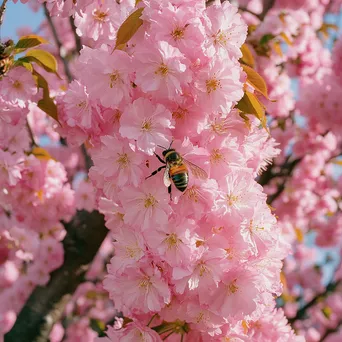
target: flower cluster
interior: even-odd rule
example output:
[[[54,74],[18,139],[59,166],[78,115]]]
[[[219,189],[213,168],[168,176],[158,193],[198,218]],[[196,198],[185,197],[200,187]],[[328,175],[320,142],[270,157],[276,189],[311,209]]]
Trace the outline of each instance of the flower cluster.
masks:
[[[255,335],[253,326],[263,318],[267,326],[266,311],[270,317],[275,314],[267,308],[274,305],[273,295],[281,293],[280,270],[289,247],[282,239],[276,220],[266,202],[266,196],[254,179],[279,152],[274,142],[256,120],[250,120],[250,128],[233,107],[242,98],[245,76],[238,61],[241,56],[240,48],[246,38],[247,28],[234,6],[227,2],[207,7],[199,1],[143,1],[139,3],[144,24],[128,43],[125,50],[114,49],[117,30],[127,15],[135,10],[131,2],[123,1],[120,5],[104,2],[97,7],[92,4],[76,19],[78,33],[89,40],[90,46],[83,48],[75,68],[76,76],[65,95],[58,100],[62,132],[75,146],[87,141],[94,164],[89,174],[97,191],[99,210],[104,214],[114,242],[115,256],[111,259],[104,285],[118,310],[133,322],[118,329],[109,329],[107,340],[113,341],[125,337],[133,340],[137,333],[149,340],[161,340],[156,331],[179,334],[186,334],[189,341],[236,337],[247,339]],[[153,154],[161,155],[170,145],[181,155],[189,173],[189,181],[183,194],[172,184],[171,200],[163,181],[163,171],[147,179],[156,168],[164,171],[165,166]],[[290,330],[286,341],[295,340]],[[274,336],[282,333],[274,327]],[[267,338],[266,330],[258,333]],[[120,11],[113,11],[112,6],[119,7]]]

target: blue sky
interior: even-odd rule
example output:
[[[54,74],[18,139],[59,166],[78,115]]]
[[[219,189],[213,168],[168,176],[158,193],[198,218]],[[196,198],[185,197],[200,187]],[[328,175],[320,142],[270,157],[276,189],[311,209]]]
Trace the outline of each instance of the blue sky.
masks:
[[[1,41],[6,40],[6,38],[11,38],[15,40],[19,37],[16,34],[16,30],[20,27],[26,26],[31,27],[34,31],[38,28],[44,17],[42,9],[37,12],[33,12],[29,6],[21,4],[19,1],[15,4],[11,1],[7,3],[7,8],[5,14],[4,21],[1,27]]]

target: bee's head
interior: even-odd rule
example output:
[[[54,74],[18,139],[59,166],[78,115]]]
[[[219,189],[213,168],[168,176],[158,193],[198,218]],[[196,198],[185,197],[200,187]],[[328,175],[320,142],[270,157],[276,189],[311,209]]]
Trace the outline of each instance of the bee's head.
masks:
[[[162,153],[164,157],[165,157],[167,153],[174,151],[176,150],[172,149],[165,149]]]

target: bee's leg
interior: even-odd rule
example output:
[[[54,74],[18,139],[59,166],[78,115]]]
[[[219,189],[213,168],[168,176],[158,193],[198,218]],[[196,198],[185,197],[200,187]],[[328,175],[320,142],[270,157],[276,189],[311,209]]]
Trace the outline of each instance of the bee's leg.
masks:
[[[158,154],[154,153],[155,155],[161,163],[166,164],[166,163]]]
[[[151,173],[151,175],[145,178],[145,180],[153,176],[159,172],[163,169],[166,168],[166,165],[164,165],[158,168],[158,169]]]
[[[168,188],[168,192],[170,196],[170,201],[172,201],[171,187],[171,184]]]

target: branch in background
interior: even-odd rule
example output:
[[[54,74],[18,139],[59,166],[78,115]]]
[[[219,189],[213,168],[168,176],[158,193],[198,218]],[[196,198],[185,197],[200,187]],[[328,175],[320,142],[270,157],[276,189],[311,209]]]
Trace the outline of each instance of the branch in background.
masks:
[[[35,141],[33,133],[28,121],[26,117],[26,125],[31,141],[31,147],[38,146],[36,142]]]
[[[46,19],[47,19],[48,23],[53,35],[56,46],[57,45],[59,57],[63,63],[65,73],[69,82],[73,81],[73,77],[70,70],[68,61],[65,58],[61,53],[62,45],[58,37],[57,31],[46,5],[45,1],[43,5],[43,6]]]
[[[53,326],[62,316],[65,306],[80,283],[84,281],[84,277],[93,259],[106,236],[108,231],[104,224],[104,216],[97,211],[91,213],[84,211],[79,211],[71,222],[64,224],[68,233],[63,241],[64,249],[64,263],[59,269],[51,273],[51,277],[49,283],[43,287],[39,286],[35,289],[19,314],[17,319],[11,331],[5,335],[4,342],[46,342]]]
[[[76,49],[77,54],[79,54],[82,48],[81,40],[79,36],[77,35],[76,31],[76,27],[74,21],[74,19],[71,15],[69,18],[71,27],[74,37],[75,41]]]
[[[5,11],[6,9],[6,7],[8,0],[3,0],[3,2],[0,8],[0,26],[2,25]]]
[[[269,196],[268,195],[267,203],[270,204],[277,198],[279,197],[284,190],[288,178],[292,175],[293,171],[296,166],[301,160],[301,158],[295,159],[291,161],[289,161],[289,156],[284,163],[280,166],[279,167],[280,171],[279,173],[275,173],[273,172],[274,166],[274,164],[269,165],[269,166],[265,172],[261,175],[258,181],[259,184],[263,186],[267,185],[272,179],[280,177],[284,177],[283,181],[278,187],[277,191],[273,194]]]
[[[257,14],[245,7],[239,7],[239,10],[243,12],[246,12],[254,16],[260,20],[261,19],[259,14]]]
[[[274,5],[275,1],[276,0],[263,0],[263,10],[261,14],[259,15],[259,19],[262,21],[270,10],[271,10]]]
[[[318,294],[314,297],[300,309],[299,309],[294,317],[288,319],[289,323],[293,324],[296,320],[300,320],[306,317],[307,310],[318,303],[321,300],[325,298],[330,294],[335,291],[335,290],[341,282],[342,281],[335,281],[337,282],[332,282],[327,285],[324,291]]]
[[[342,326],[342,320],[339,320],[335,328],[331,328],[327,329],[323,335],[321,337],[320,342],[322,342],[330,335],[338,331]]]

